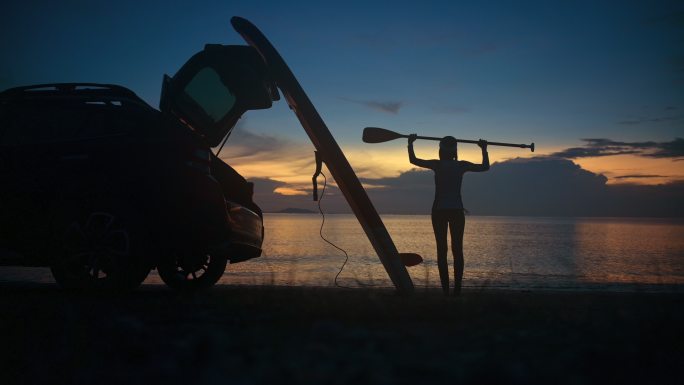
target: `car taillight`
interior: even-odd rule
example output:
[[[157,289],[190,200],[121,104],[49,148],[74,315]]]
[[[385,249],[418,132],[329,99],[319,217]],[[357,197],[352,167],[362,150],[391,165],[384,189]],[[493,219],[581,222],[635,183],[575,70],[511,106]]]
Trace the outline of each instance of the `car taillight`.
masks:
[[[186,162],[186,165],[201,172],[205,174],[210,174],[211,153],[209,149],[195,148],[190,151],[189,158]]]

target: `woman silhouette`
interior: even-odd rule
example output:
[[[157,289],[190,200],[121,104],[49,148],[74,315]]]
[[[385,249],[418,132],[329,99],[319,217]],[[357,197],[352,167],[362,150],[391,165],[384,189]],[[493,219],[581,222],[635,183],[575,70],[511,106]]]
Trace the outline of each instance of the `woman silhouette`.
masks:
[[[408,137],[408,152],[410,162],[417,166],[433,170],[435,174],[435,196],[432,208],[432,223],[437,246],[437,259],[441,285],[445,295],[449,295],[449,275],[447,259],[447,227],[449,227],[451,238],[452,253],[454,258],[454,295],[460,295],[464,267],[463,246],[463,237],[465,220],[461,192],[462,177],[466,171],[478,172],[487,171],[490,167],[487,149],[487,142],[480,139],[478,145],[482,151],[482,164],[474,164],[470,162],[458,160],[457,147],[457,140],[449,135],[439,141],[439,160],[424,160],[416,157],[412,146],[417,137],[416,133]]]

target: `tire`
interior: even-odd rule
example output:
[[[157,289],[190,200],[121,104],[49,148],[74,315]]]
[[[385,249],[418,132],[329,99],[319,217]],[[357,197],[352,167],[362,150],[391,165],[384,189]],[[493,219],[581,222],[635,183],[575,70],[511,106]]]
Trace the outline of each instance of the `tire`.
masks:
[[[105,207],[95,210],[85,210],[86,214],[73,216],[70,220],[62,220],[57,228],[55,247],[57,254],[52,258],[51,271],[57,283],[63,288],[71,290],[86,290],[129,291],[139,286],[147,276],[151,268],[143,249],[146,240],[143,231],[139,230],[142,226],[128,210],[118,209],[109,209]]]
[[[159,275],[164,283],[174,290],[183,291],[191,291],[204,290],[213,286],[222,276],[225,271],[228,261],[227,257],[223,257],[207,254],[200,254],[190,257],[184,256],[165,258],[159,261],[157,268]]]

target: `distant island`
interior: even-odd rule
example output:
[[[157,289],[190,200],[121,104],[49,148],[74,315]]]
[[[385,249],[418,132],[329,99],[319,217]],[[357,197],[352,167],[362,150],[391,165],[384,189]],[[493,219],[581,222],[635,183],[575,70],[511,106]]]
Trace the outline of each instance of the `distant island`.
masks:
[[[311,210],[299,208],[286,208],[276,212],[278,213],[282,213],[299,214],[315,214],[316,212]]]

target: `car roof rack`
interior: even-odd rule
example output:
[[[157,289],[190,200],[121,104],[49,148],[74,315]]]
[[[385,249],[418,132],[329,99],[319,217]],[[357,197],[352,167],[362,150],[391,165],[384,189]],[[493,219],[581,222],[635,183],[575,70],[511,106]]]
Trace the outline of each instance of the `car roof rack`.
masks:
[[[66,96],[70,95],[77,96],[102,97],[113,98],[111,97],[131,98],[144,103],[134,92],[129,89],[122,86],[111,84],[89,83],[54,83],[50,84],[41,84],[11,88],[4,91],[0,92],[0,97],[13,98],[17,98],[37,96]]]

